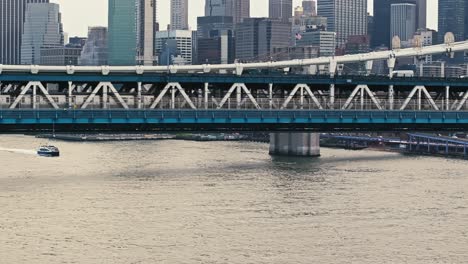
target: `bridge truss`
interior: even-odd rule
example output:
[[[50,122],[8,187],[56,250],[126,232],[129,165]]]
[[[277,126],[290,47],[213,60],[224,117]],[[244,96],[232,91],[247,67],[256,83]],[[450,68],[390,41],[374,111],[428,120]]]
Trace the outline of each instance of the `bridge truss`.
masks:
[[[339,76],[332,78],[325,76],[281,75],[257,75],[247,76],[225,75],[193,75],[187,74],[169,75],[165,74],[136,76],[128,75],[46,75],[10,75],[0,75],[0,108],[6,109],[159,109],[224,110],[228,109],[247,110],[388,110],[445,111],[468,111],[468,79],[400,78],[353,76]]]
[[[407,129],[468,129],[468,79],[426,78],[392,78],[392,73],[387,76],[341,76],[338,64],[364,62],[369,74],[374,60],[387,60],[387,65],[391,73],[399,57],[420,57],[433,54],[446,54],[450,57],[455,52],[468,50],[468,41],[438,45],[324,58],[273,62],[217,65],[161,66],[104,66],[94,67],[18,65],[0,65],[0,130],[9,130],[23,127],[42,128],[55,124],[64,129],[78,125],[82,128],[90,129],[102,126],[138,129],[207,129],[294,130],[374,129],[378,130]],[[325,75],[317,75],[317,69],[320,65],[329,69]],[[294,68],[302,74],[292,74],[290,68]]]

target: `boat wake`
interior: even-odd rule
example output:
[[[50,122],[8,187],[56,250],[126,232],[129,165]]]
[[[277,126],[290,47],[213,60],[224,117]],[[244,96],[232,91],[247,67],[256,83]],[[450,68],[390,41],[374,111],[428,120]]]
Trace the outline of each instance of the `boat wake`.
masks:
[[[8,152],[13,153],[22,154],[31,155],[35,155],[37,154],[35,150],[29,149],[14,149],[4,148],[0,147],[0,151]]]

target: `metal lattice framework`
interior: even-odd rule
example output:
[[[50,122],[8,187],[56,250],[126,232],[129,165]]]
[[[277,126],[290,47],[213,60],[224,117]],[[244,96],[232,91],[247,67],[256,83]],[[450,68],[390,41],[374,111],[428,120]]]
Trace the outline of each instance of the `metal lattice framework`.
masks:
[[[40,81],[41,75],[37,75],[32,81],[29,76],[8,75],[8,80],[1,80],[5,75],[0,77],[0,109],[150,109],[161,109],[224,110],[228,109],[261,110],[369,110],[468,111],[468,79],[433,79],[370,77],[311,78],[300,75],[278,76],[258,76],[245,78],[241,76],[224,77],[204,75],[204,78],[188,75],[177,75],[177,77],[159,76],[159,80],[153,80],[154,74],[148,80],[125,76],[115,77],[115,81],[100,80],[101,76],[83,76],[88,81],[70,80],[68,75],[47,76],[48,81]],[[113,75],[105,77],[110,80]]]
[[[112,109],[221,110],[240,109],[249,110],[364,110],[468,111],[468,79],[404,78],[361,76],[344,76],[336,75],[337,65],[344,63],[365,62],[367,70],[371,69],[373,60],[386,60],[391,72],[398,57],[415,57],[443,53],[450,55],[455,52],[468,50],[468,41],[438,45],[334,57],[261,63],[233,64],[217,65],[163,66],[106,66],[94,67],[18,65],[0,65],[0,109]],[[305,71],[301,74],[292,74],[282,71],[264,74],[250,74],[245,70],[280,69],[301,66]],[[311,74],[319,65],[326,65],[330,71],[325,75]]]

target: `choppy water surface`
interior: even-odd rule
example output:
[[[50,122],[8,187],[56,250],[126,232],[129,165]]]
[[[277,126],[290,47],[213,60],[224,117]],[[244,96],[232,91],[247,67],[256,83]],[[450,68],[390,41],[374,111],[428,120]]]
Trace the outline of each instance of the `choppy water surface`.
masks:
[[[424,157],[408,157],[397,154],[368,151],[322,150],[322,157],[317,159],[273,158],[268,155],[267,145],[258,143],[206,143],[175,141],[144,142],[84,143],[53,142],[62,150],[62,158],[38,158],[33,151],[42,141],[31,137],[2,135],[0,141],[0,263],[468,263],[468,161]]]

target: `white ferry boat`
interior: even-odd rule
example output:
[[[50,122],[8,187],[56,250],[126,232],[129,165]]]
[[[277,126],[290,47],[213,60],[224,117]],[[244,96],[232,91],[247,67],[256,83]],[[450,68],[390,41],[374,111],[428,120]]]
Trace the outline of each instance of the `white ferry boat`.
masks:
[[[39,156],[50,157],[59,157],[60,155],[59,149],[57,147],[53,146],[42,146],[38,148],[37,153]]]

